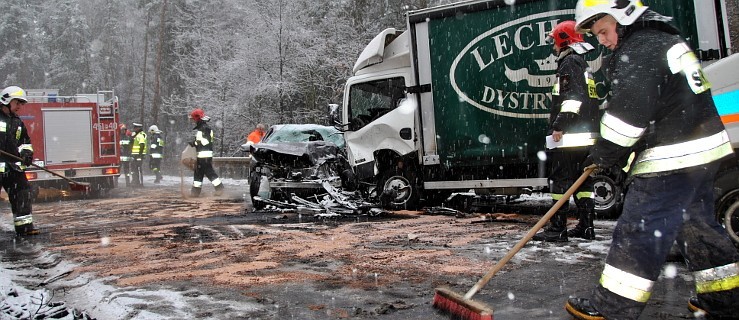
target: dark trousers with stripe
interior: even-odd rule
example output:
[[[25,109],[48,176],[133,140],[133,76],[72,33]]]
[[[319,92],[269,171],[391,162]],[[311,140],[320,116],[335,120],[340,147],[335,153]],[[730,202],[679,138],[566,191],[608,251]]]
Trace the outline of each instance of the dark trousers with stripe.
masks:
[[[714,210],[713,181],[718,168],[718,164],[710,164],[687,172],[675,173],[663,176],[633,179],[626,194],[623,211],[614,230],[612,244],[606,260],[607,264],[631,274],[653,281],[657,280],[671,248],[675,240],[685,258],[688,268],[692,272],[730,264],[739,261],[739,253],[733,245],[724,228],[715,221]],[[608,319],[637,319],[647,303],[621,297],[600,285],[596,287],[593,305]],[[739,288],[697,295],[709,314],[718,316],[736,313],[739,308]],[[686,304],[691,293],[684,292]]]
[[[549,179],[551,183],[551,192],[553,195],[561,195],[565,193],[583,173],[583,165],[588,155],[590,147],[573,147],[571,148],[562,148],[549,150],[547,153],[549,162]],[[591,213],[594,209],[594,203],[592,197],[578,197],[578,194],[587,193],[593,194],[593,181],[589,176],[582,185],[578,188],[573,196],[578,212],[578,218]],[[569,207],[565,203],[550,222],[557,228],[565,228],[565,225],[560,226],[556,224],[566,223],[566,215]],[[556,202],[557,199],[552,199]]]

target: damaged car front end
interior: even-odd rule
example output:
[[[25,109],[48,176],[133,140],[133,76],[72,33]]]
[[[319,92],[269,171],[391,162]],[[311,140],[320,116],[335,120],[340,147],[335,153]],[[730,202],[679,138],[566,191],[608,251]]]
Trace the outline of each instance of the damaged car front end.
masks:
[[[349,167],[344,152],[344,141],[342,133],[332,127],[312,124],[285,124],[272,126],[267,132],[261,142],[253,146],[251,154],[254,159],[249,180],[251,198],[264,199],[278,201],[289,201],[295,195],[301,197],[317,200],[319,196],[326,193],[323,183],[327,183],[338,188],[346,186],[349,179],[346,174]],[[266,201],[253,201],[255,207],[262,207]]]

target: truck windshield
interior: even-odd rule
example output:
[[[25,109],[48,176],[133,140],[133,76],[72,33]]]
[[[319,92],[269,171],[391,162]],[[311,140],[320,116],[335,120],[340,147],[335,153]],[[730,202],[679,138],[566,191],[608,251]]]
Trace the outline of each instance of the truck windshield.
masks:
[[[403,77],[396,77],[355,84],[351,86],[350,90],[348,115],[349,119],[349,131],[356,131],[393,109],[397,107],[400,101],[405,98],[405,82]]]

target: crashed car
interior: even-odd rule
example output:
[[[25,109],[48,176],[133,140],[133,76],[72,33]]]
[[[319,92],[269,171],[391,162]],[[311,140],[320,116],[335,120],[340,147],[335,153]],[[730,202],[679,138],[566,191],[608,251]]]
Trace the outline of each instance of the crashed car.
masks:
[[[295,195],[307,198],[325,193],[325,189],[322,185],[325,181],[336,187],[345,187],[349,180],[346,173],[350,171],[348,163],[344,154],[344,141],[343,134],[334,127],[311,124],[283,124],[270,127],[261,141],[251,147],[251,155],[253,159],[249,182],[251,197],[281,201],[289,201]],[[255,207],[259,207],[261,201],[253,201]]]

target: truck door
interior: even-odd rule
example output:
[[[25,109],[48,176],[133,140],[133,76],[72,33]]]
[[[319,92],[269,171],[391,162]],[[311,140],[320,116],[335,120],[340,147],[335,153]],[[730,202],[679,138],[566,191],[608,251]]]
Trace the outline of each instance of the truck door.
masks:
[[[413,98],[405,92],[406,85],[404,76],[392,76],[367,81],[350,83],[348,87],[349,92],[348,99],[345,103],[348,107],[346,115],[348,124],[348,130],[345,134],[348,157],[351,165],[357,167],[356,173],[360,179],[369,177],[374,175],[374,152],[383,149],[391,150],[399,155],[405,155],[415,150],[414,143],[414,125],[415,113],[417,104]]]

